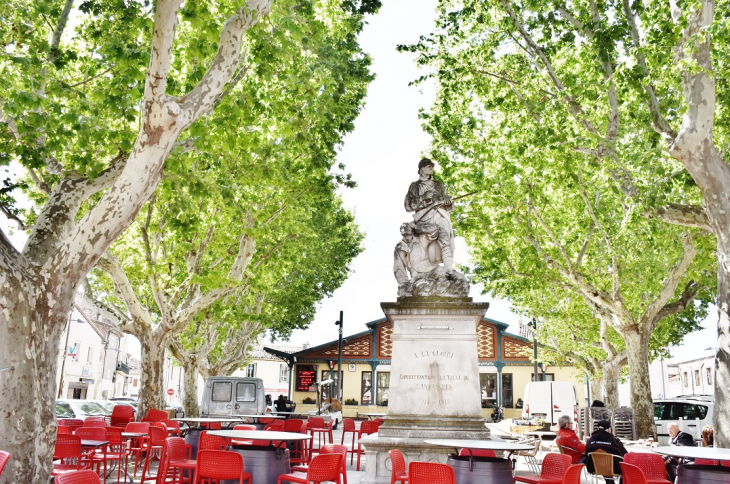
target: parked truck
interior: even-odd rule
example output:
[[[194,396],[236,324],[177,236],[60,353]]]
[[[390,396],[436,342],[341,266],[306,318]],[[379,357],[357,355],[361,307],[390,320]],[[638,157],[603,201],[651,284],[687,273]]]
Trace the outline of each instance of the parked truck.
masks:
[[[555,381],[544,381],[540,382],[531,382],[526,385],[524,395],[523,419],[540,419],[551,425],[557,425],[560,416],[568,415],[576,425],[578,418],[578,401],[576,388],[572,383]]]
[[[209,377],[206,381],[201,402],[200,417],[233,417],[239,415],[262,415],[266,413],[266,401],[264,390],[263,380],[258,378],[230,377]]]

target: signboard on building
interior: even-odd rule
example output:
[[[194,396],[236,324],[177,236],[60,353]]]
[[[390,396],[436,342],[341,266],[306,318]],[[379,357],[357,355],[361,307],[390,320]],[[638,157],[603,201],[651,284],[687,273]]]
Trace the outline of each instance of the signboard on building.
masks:
[[[296,384],[296,391],[314,391],[313,387],[317,380],[317,365],[297,365]]]

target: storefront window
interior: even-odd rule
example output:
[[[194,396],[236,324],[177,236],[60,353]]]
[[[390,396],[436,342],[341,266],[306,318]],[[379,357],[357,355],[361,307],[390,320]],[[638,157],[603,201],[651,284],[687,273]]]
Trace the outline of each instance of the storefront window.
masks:
[[[497,403],[497,374],[480,374],[481,400],[481,404],[482,408],[489,408],[494,407]]]
[[[377,372],[377,385],[376,400],[376,404],[379,405],[387,406],[388,402],[388,392],[389,388],[390,372]]]
[[[362,371],[361,393],[360,404],[363,405],[370,405],[372,397],[372,371]]]
[[[504,373],[502,375],[502,406],[506,408],[514,408],[513,393],[513,381],[512,374]]]

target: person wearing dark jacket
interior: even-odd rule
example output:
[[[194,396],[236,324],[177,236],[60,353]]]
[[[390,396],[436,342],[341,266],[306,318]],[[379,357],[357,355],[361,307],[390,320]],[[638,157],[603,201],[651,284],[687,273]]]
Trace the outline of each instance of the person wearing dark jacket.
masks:
[[[572,420],[568,415],[563,415],[559,418],[558,423],[559,429],[557,434],[556,443],[563,448],[563,452],[567,455],[571,456],[573,464],[576,464],[585,454],[586,445],[582,442],[580,440],[572,428]]]
[[[674,423],[669,423],[667,426],[667,430],[670,436],[670,446],[696,446],[693,436],[685,432],[680,431],[678,424]],[[676,472],[679,462],[676,458],[669,456],[665,457],[665,466],[668,478],[669,481],[674,482],[676,476]]]
[[[622,442],[616,437],[611,434],[611,424],[608,420],[597,421],[597,428],[587,441],[585,450],[586,456],[579,461],[585,464],[589,473],[593,473],[595,469],[592,459],[589,458],[590,453],[600,450],[610,454],[623,457],[627,452]],[[614,474],[621,474],[619,459],[614,459]],[[615,482],[611,479],[606,477],[605,484],[612,484]]]

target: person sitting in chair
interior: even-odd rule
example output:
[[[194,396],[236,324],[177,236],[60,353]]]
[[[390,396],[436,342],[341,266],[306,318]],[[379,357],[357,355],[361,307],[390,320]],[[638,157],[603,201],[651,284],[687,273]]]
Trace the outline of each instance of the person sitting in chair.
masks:
[[[284,395],[280,394],[275,402],[274,401],[276,411],[279,412],[287,412],[288,402],[287,398]]]
[[[558,431],[555,443],[560,446],[565,454],[571,456],[573,465],[577,463],[585,454],[586,446],[578,437],[572,427],[573,425],[572,419],[567,415],[562,415],[558,421],[559,430]]]
[[[623,457],[627,452],[622,442],[611,433],[611,422],[606,420],[597,421],[597,429],[592,433],[591,437],[587,440],[585,450],[586,456],[579,461],[586,464],[586,468],[589,473],[595,473],[595,468],[592,459],[588,458],[592,452],[601,450],[607,453]],[[614,459],[614,474],[621,474],[619,459]],[[607,478],[605,480],[606,484],[614,484],[613,479]]]
[[[667,425],[667,430],[670,436],[670,446],[696,446],[693,436],[685,432],[680,431],[678,424],[672,422]],[[676,477],[676,472],[679,462],[677,458],[669,456],[664,458],[665,466],[668,478],[673,483]]]

